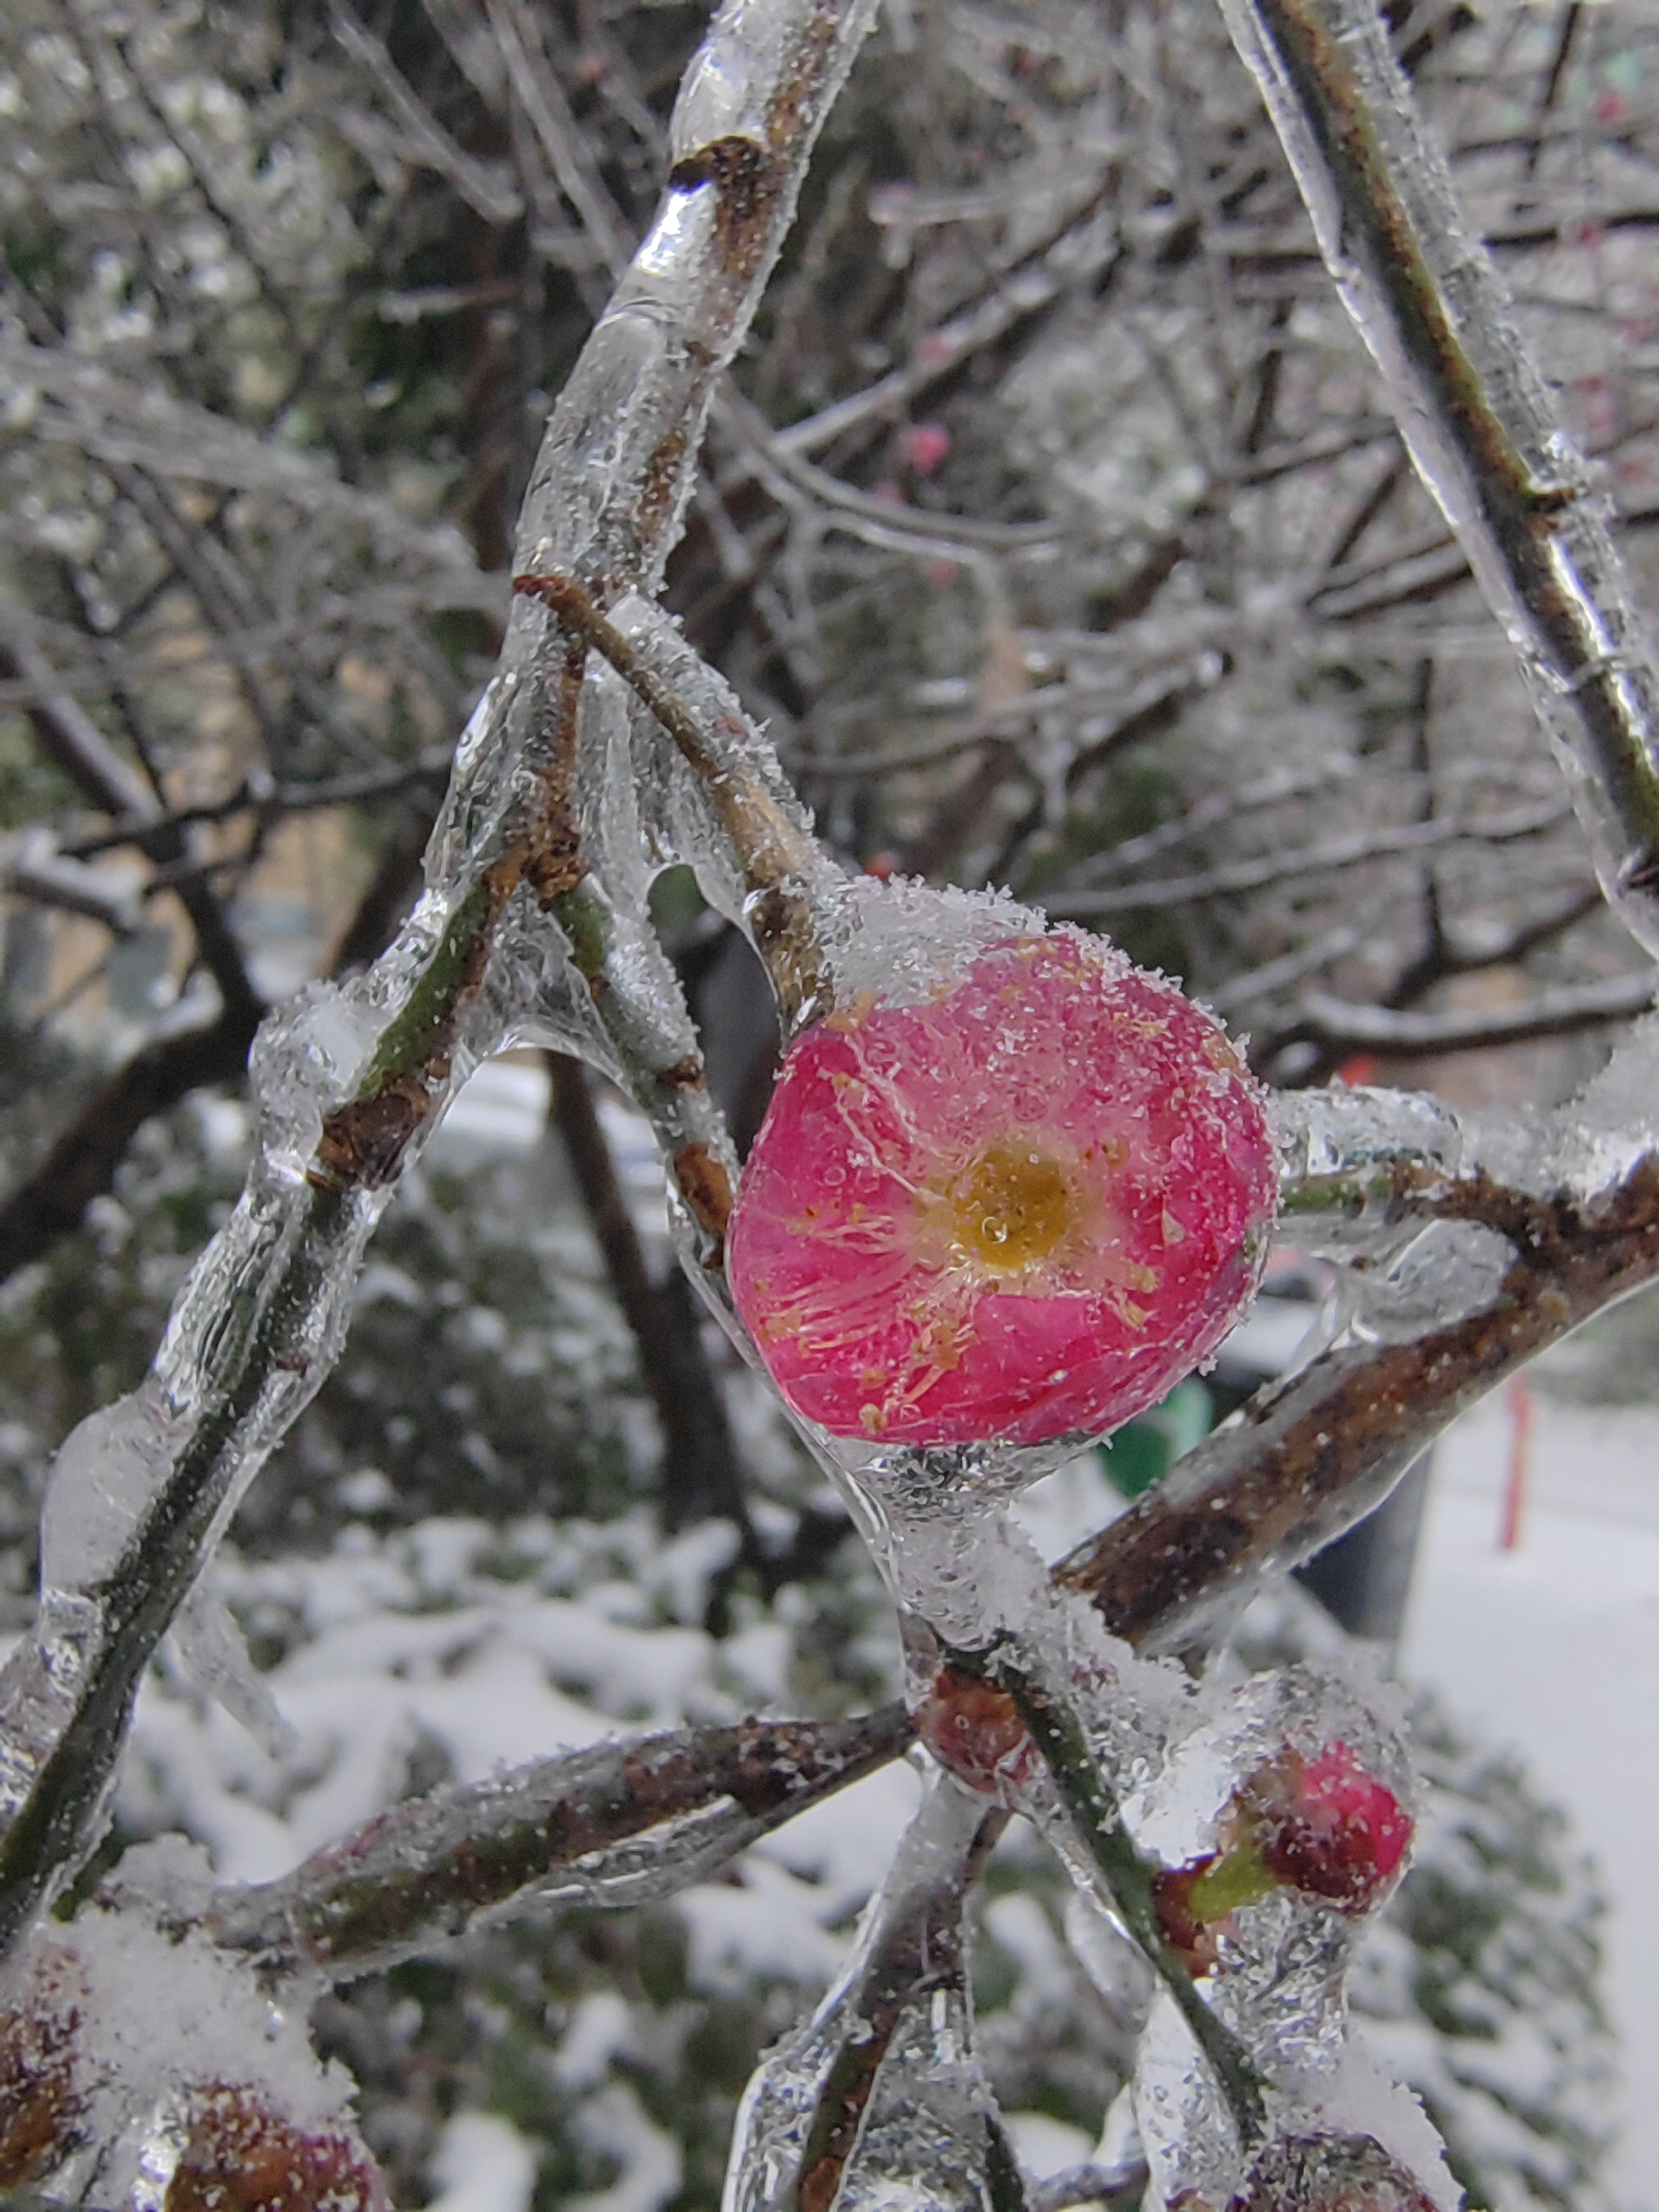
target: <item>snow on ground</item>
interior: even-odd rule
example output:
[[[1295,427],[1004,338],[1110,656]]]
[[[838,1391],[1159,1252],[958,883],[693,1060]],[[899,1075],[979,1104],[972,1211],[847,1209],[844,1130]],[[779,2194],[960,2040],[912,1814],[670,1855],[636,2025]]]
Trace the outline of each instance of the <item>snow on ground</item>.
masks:
[[[1599,1864],[1608,1895],[1607,1995],[1626,2051],[1626,2140],[1609,2180],[1627,2212],[1659,2212],[1659,1921],[1651,1911],[1653,1839],[1659,1832],[1659,1408],[1592,1410],[1557,1404],[1534,1392],[1529,1479],[1518,1547],[1499,1549],[1513,1425],[1507,1398],[1500,1392],[1458,1424],[1439,1446],[1401,1656],[1406,1673],[1441,1690],[1460,1720],[1522,1752],[1541,1790],[1566,1807]]]
[[[510,2122],[495,2114],[464,2112],[447,2121],[433,2162],[433,2174],[441,2193],[431,2201],[427,2212],[527,2212],[536,2179],[536,2158],[531,2147]]]

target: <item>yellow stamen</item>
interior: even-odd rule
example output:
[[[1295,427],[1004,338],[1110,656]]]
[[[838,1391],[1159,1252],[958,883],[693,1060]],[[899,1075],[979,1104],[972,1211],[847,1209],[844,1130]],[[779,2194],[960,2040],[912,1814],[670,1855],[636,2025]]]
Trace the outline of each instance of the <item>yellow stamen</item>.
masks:
[[[952,1194],[952,1225],[958,1247],[981,1265],[994,1273],[1013,1274],[1049,1257],[1069,1235],[1076,1221],[1076,1197],[1066,1172],[1056,1161],[1025,1146],[1006,1142],[988,1146],[970,1165]]]

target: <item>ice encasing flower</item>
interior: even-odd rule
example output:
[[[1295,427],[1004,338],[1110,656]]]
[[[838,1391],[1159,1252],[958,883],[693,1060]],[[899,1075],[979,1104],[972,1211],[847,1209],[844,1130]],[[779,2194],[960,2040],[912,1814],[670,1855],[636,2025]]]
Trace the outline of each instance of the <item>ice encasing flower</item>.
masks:
[[[844,1006],[793,1041],[744,1176],[728,1245],[732,1294],[766,1365],[791,1407],[837,1435],[916,1446],[1103,1433],[1152,1404],[1214,1347],[1255,1286],[1275,1200],[1273,1153],[1260,1092],[1217,1022],[1163,979],[1139,970],[1103,940],[1063,930],[994,944],[922,1004]]]
[[[1346,1741],[1333,1741],[1309,1759],[1291,1745],[1256,1770],[1235,1794],[1220,1821],[1217,1851],[1158,1875],[1154,1890],[1166,1936],[1195,1974],[1212,1972],[1220,1960],[1216,1933],[1233,1912],[1280,1889],[1290,1889],[1352,1917],[1368,1912],[1383,1899],[1402,1869],[1414,1829],[1411,1815],[1389,1788],[1365,1768]]]

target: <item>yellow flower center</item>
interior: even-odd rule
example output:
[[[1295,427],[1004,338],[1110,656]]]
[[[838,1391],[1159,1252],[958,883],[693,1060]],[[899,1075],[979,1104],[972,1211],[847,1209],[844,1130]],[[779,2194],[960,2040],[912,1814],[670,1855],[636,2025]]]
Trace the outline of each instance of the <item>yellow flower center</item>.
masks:
[[[1059,1162],[1016,1141],[991,1145],[971,1163],[952,1192],[952,1229],[960,1250],[994,1273],[1013,1274],[1050,1257],[1069,1234],[1075,1218],[1075,1197],[1070,1179]]]

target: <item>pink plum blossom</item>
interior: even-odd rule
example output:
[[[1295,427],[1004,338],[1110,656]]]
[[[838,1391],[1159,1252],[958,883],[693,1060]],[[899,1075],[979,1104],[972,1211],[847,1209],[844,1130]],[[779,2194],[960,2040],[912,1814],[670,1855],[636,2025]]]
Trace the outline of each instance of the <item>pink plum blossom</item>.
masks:
[[[1019,1444],[1108,1431],[1156,1401],[1214,1348],[1255,1287],[1274,1206],[1273,1158],[1261,1093],[1218,1024],[1164,979],[1139,970],[1104,941],[1070,930],[996,943],[921,1005],[848,1004],[794,1040],[744,1176],[728,1246],[732,1291],[762,1358],[790,1407],[836,1435],[921,1447],[1001,1437]]]

